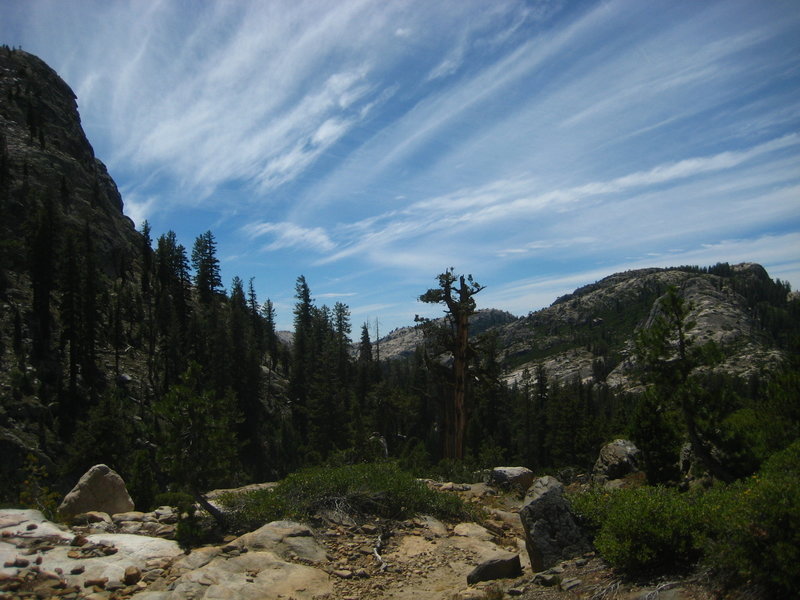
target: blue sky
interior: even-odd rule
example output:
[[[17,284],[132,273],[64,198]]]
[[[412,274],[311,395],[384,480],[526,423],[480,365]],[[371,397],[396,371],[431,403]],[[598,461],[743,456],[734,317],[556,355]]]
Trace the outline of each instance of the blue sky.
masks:
[[[128,214],[138,223],[148,218],[156,235],[172,229],[189,250],[196,236],[210,228],[216,236],[224,281],[252,276],[260,299],[273,299],[281,327],[290,329],[296,277],[303,273],[318,304],[348,303],[356,336],[362,322],[380,320],[381,332],[412,323],[415,314],[436,315],[441,311],[415,301],[449,265],[487,286],[477,298],[479,307],[496,307],[521,315],[550,304],[558,296],[617,271],[642,267],[750,261],[763,263],[772,275],[800,288],[800,3],[795,0],[696,2],[621,0],[582,2],[491,0],[84,1],[4,0],[0,5],[0,41],[30,51],[47,61],[76,92],[86,135],[120,187]]]

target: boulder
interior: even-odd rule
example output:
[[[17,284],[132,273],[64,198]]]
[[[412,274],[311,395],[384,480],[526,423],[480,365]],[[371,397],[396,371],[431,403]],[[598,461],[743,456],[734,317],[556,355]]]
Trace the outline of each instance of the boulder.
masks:
[[[562,560],[576,556],[591,550],[591,546],[585,533],[578,525],[567,501],[563,495],[563,485],[554,477],[546,476],[535,480],[525,500],[525,504],[520,511],[520,517],[525,534],[525,542],[533,571],[537,572],[550,568]]]
[[[104,512],[112,515],[125,512],[133,511],[134,505],[123,480],[117,473],[104,464],[94,466],[82,476],[76,485],[65,497],[58,509],[60,515],[66,518],[72,517],[78,514],[93,511]]]
[[[484,561],[474,568],[467,576],[467,583],[470,585],[483,581],[488,581],[505,578],[514,578],[522,575],[522,570],[520,562],[519,555],[512,553],[503,553]]]
[[[489,476],[489,483],[497,487],[519,489],[523,494],[527,491],[534,479],[534,473],[529,469],[525,467],[495,467],[491,472]]]
[[[632,473],[639,471],[640,450],[630,441],[622,439],[617,439],[602,448],[592,471],[594,483],[602,484],[610,480],[620,479]]]

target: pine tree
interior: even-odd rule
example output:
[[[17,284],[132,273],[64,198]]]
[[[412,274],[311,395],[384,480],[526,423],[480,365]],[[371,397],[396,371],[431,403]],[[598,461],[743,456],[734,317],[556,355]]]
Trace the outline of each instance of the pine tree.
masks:
[[[241,417],[236,410],[233,393],[218,395],[208,389],[201,374],[202,368],[198,363],[190,363],[177,384],[171,386],[167,394],[156,401],[154,408],[160,429],[158,444],[158,461],[167,471],[168,478],[181,489],[189,491],[213,516],[225,520],[205,499],[202,492],[215,486],[228,485],[235,480],[239,469],[237,458],[237,441],[235,425]]]
[[[296,283],[296,300],[294,311],[294,340],[289,389],[293,421],[301,438],[308,435],[308,404],[312,373],[313,359],[313,322],[312,318],[313,308],[310,289],[304,276],[300,275]]]
[[[464,459],[464,439],[467,421],[465,402],[467,386],[467,369],[470,357],[473,351],[469,342],[469,317],[476,312],[476,304],[473,296],[482,290],[483,286],[473,280],[472,275],[456,277],[451,268],[438,276],[439,287],[430,289],[418,298],[422,302],[438,304],[444,304],[450,328],[444,337],[446,349],[453,353],[452,383],[452,401],[445,403],[444,428],[445,432],[444,443],[444,456],[448,458]],[[431,322],[424,319],[417,319],[425,324]]]
[[[683,299],[676,288],[672,285],[659,302],[659,312],[651,326],[640,331],[636,341],[636,356],[642,369],[641,377],[644,382],[651,384],[660,401],[675,408],[679,411],[694,454],[715,478],[728,482],[734,480],[735,476],[717,455],[712,440],[716,437],[715,430],[721,415],[705,420],[709,427],[703,427],[703,416],[710,398],[702,398],[705,392],[698,385],[698,380],[691,377],[693,370],[704,363],[704,352],[702,348],[694,348],[688,333],[696,324],[688,318],[693,307]]]
[[[196,238],[191,257],[191,263],[195,273],[194,280],[200,302],[208,305],[221,290],[222,285],[220,273],[219,261],[216,255],[216,241],[210,229]]]

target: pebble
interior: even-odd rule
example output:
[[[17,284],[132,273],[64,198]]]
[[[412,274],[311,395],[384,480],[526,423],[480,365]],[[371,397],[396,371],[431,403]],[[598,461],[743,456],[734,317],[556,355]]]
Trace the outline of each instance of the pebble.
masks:
[[[353,575],[352,571],[345,569],[338,569],[333,571],[333,574],[340,578],[345,579],[350,579]]]

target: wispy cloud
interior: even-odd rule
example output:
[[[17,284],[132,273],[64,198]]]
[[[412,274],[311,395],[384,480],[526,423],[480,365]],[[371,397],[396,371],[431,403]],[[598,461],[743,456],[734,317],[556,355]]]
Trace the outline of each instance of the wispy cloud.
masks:
[[[712,177],[711,183],[704,181],[703,190],[714,189],[720,178],[729,193],[734,183],[750,176],[746,168],[731,176],[727,175],[731,169],[744,166],[766,155],[800,145],[800,136],[792,133],[740,151],[731,151],[659,165],[646,171],[639,171],[605,181],[594,181],[563,189],[539,190],[535,179],[523,178],[496,181],[474,189],[465,189],[443,196],[417,202],[400,211],[393,211],[342,227],[339,231],[355,234],[351,240],[341,239],[338,251],[319,259],[323,265],[357,255],[395,264],[399,255],[408,260],[410,247],[415,247],[423,254],[443,240],[463,239],[458,252],[469,254],[486,253],[493,243],[498,245],[490,251],[500,257],[525,254],[533,250],[552,249],[596,243],[599,238],[591,233],[591,223],[586,226],[587,235],[538,239],[514,248],[507,245],[508,236],[527,230],[528,224],[543,216],[547,221],[566,210],[582,210],[583,214],[566,221],[569,228],[575,230],[577,224],[592,220],[611,224],[616,218],[620,224],[625,216],[640,219],[639,236],[619,240],[629,242],[648,234],[648,225],[658,215],[652,211],[657,204],[679,199],[675,206],[690,212],[711,213],[724,210],[717,218],[720,223],[729,218],[754,220],[753,207],[738,212],[737,202],[747,203],[746,199],[724,205],[703,203],[693,208],[684,204],[701,193],[699,189],[685,195],[686,188],[670,191],[670,187],[697,177]],[[746,197],[772,211],[796,210],[796,186],[788,186],[766,193],[760,189]],[[481,228],[505,233],[499,237],[482,240],[482,244],[472,244]],[[791,163],[783,165],[782,178],[798,178],[796,170]],[[685,231],[696,225],[706,229],[707,222],[691,221],[683,225]],[[756,182],[750,181],[749,186],[770,184],[772,180],[763,176]],[[552,230],[545,228],[539,235],[552,235]]]
[[[294,276],[301,271],[330,295],[345,288],[365,311],[385,305],[393,320],[420,310],[412,300],[447,265],[497,278],[480,299],[519,313],[544,304],[573,287],[629,266],[762,259],[800,284],[794,233],[800,229],[799,12],[789,3],[730,0],[693,3],[609,1],[594,3],[458,0],[391,2],[364,0],[201,3],[190,8],[178,1],[95,3],[13,0],[0,19],[2,39],[41,54],[77,92],[83,123],[96,150],[120,185],[128,214],[138,222],[148,217],[157,231],[173,228],[184,238],[213,226],[228,268],[255,274],[279,306],[291,312]]]
[[[249,238],[254,239],[265,235],[273,237],[273,241],[263,247],[263,251],[272,251],[287,248],[296,248],[312,250],[322,252],[328,252],[334,249],[336,245],[322,228],[306,228],[290,223],[273,223],[263,222],[244,226],[243,231]]]

